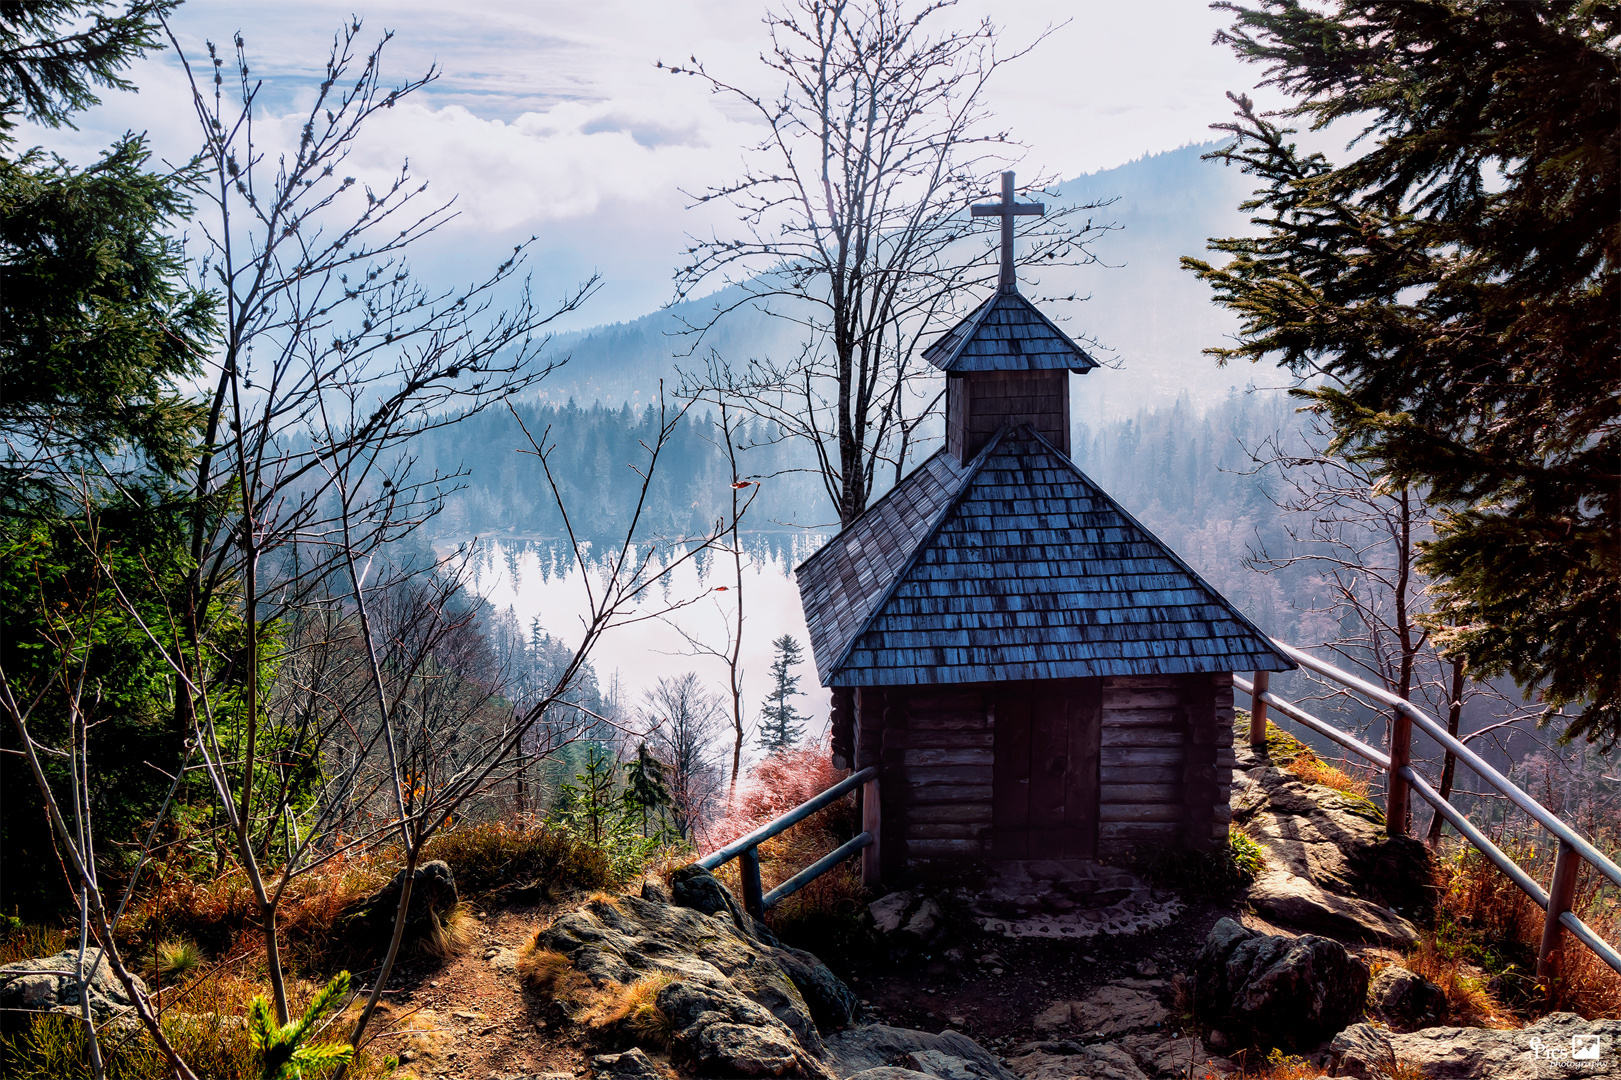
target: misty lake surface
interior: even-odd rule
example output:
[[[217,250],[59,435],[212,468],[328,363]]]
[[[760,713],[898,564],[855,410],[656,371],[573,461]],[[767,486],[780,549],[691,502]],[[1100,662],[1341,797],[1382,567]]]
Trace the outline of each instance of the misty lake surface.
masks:
[[[696,671],[713,693],[727,695],[727,667],[721,659],[701,653],[701,646],[725,652],[736,621],[738,587],[730,554],[710,551],[679,566],[646,593],[602,637],[591,659],[604,692],[617,674],[633,707],[659,679]],[[818,684],[793,569],[827,540],[829,532],[744,532],[742,651],[740,656],[746,724],[754,724],[771,687],[772,642],[786,633],[796,637],[804,651],[796,709],[811,718],[806,734],[821,735],[829,713],[830,694]],[[535,619],[552,636],[572,646],[579,642],[590,603],[589,584],[600,598],[604,568],[599,560],[589,560],[583,568],[564,541],[481,539],[468,552],[458,557],[454,542],[435,545],[441,559],[470,558],[471,587],[498,612],[510,608],[526,632]]]

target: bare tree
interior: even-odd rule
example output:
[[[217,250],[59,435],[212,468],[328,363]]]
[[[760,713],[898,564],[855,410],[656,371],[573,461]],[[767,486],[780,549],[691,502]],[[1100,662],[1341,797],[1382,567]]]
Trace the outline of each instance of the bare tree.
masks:
[[[203,147],[193,197],[202,209],[200,275],[222,298],[222,332],[217,353],[204,361],[212,383],[195,475],[190,543],[194,572],[179,604],[187,639],[169,648],[185,691],[176,695],[178,732],[195,738],[217,807],[260,908],[276,1016],[284,1024],[289,1016],[276,924],[276,906],[291,877],[310,862],[287,856],[274,880],[262,864],[267,836],[285,829],[286,805],[260,795],[274,719],[260,700],[265,629],[311,603],[330,603],[333,587],[359,595],[357,563],[430,518],[452,477],[416,475],[405,448],[411,436],[506,398],[546,374],[537,357],[546,323],[584,301],[592,281],[551,310],[537,309],[520,277],[524,247],[466,288],[433,290],[416,282],[403,260],[405,250],[451,220],[450,203],[424,204],[427,189],[402,170],[380,191],[344,175],[349,151],[370,117],[433,80],[436,72],[389,87],[381,76],[383,40],[367,53],[357,50],[361,24],[355,19],[338,36],[294,147],[273,159],[255,137],[258,92],[240,34],[229,59],[210,42],[208,66],[200,73],[170,34],[188,74]],[[221,614],[240,621],[244,641],[224,655],[211,648]],[[241,688],[230,698],[214,694],[225,684]]]
[[[1253,547],[1244,564],[1265,574],[1300,568],[1310,572],[1312,588],[1307,614],[1314,614],[1323,633],[1323,646],[1399,697],[1446,716],[1448,732],[1458,738],[1464,706],[1473,699],[1489,696],[1506,716],[1461,738],[1467,742],[1529,717],[1492,686],[1469,679],[1462,660],[1440,654],[1432,639],[1428,580],[1418,567],[1422,544],[1433,535],[1431,513],[1421,493],[1408,486],[1383,484],[1363,461],[1329,452],[1330,433],[1314,422],[1294,442],[1275,435],[1248,452],[1256,469],[1275,472],[1285,485],[1281,494],[1268,496],[1284,516],[1289,548],[1281,553]],[[1454,787],[1456,761],[1453,752],[1443,749],[1439,791],[1449,797]],[[1430,840],[1439,837],[1441,818],[1436,814],[1429,827]],[[1386,745],[1398,726],[1393,715],[1387,718]],[[1331,697],[1344,698],[1342,690],[1324,690]]]
[[[696,671],[673,677],[660,677],[655,687],[646,691],[640,717],[656,753],[667,769],[667,784],[671,799],[670,812],[678,832],[684,838],[690,838],[712,812],[721,785],[722,773],[709,754],[720,715],[720,699],[705,690]]]
[[[691,633],[676,620],[670,623],[684,639],[694,655],[714,657],[725,665],[728,679],[729,712],[733,737],[728,794],[729,803],[735,794],[740,772],[742,750],[746,735],[743,700],[741,655],[745,615],[743,566],[744,558],[740,529],[743,518],[760,489],[758,480],[744,477],[740,470],[738,456],[744,425],[722,396],[717,403],[719,414],[719,432],[729,469],[729,490],[730,508],[724,546],[714,549],[731,562],[730,584],[712,586],[711,593],[731,593],[730,602],[715,598],[725,626],[724,642],[716,642]]]
[[[806,441],[841,524],[853,520],[868,504],[880,464],[889,464],[898,479],[941,392],[919,350],[998,271],[995,243],[967,243],[974,228],[967,201],[993,189],[992,178],[1019,149],[1004,133],[988,129],[983,93],[997,69],[1029,50],[997,55],[998,31],[988,20],[969,30],[937,30],[934,18],[947,3],[926,3],[909,11],[902,0],[798,0],[787,10],[766,15],[772,43],[764,64],[784,84],[778,94],[763,96],[710,72],[697,59],[669,70],[695,78],[756,114],[767,130],[741,179],[694,196],[698,203],[727,203],[738,211],[738,232],[695,242],[676,278],[678,299],[718,284],[734,286],[705,319],[689,322],[695,355],[705,330],[740,307],[762,310],[795,326],[801,345],[793,356],[735,360],[714,355],[684,369],[684,392],[727,395],[742,409],[773,421],[784,437]],[[1027,264],[1090,262],[1086,244],[1103,230],[1081,216],[1097,203],[1058,210],[1022,229]]]

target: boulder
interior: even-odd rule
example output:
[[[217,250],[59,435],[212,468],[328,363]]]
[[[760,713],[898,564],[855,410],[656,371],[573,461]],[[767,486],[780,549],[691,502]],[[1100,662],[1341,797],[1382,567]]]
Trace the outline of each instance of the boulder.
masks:
[[[861,1071],[852,1075],[846,1080],[927,1080],[928,1074],[923,1073],[897,1066],[883,1066]]]
[[[1396,1061],[1391,1045],[1380,1031],[1366,1023],[1353,1024],[1333,1037],[1329,1047],[1332,1075],[1353,1078],[1357,1080],[1391,1080],[1396,1071]]]
[[[1381,970],[1371,983],[1369,990],[1369,1008],[1392,1029],[1405,1032],[1445,1023],[1449,1012],[1449,1005],[1444,991],[1436,984],[1399,965],[1392,965]]]
[[[709,871],[695,863],[677,869],[671,874],[668,900],[663,899],[656,888],[650,897],[646,884],[642,891],[643,899],[669,903],[711,915],[724,912],[745,936],[778,947],[781,943],[774,933],[762,923],[746,913],[724,884]]]
[[[1410,1033],[1393,1033],[1386,1035],[1396,1060],[1423,1073],[1430,1080],[1580,1080],[1621,1076],[1621,1020],[1587,1021],[1572,1013],[1554,1013],[1520,1030],[1503,1031],[1474,1028],[1433,1027]],[[1595,1056],[1576,1057],[1578,1052]]]
[[[942,1080],[995,1080],[996,1074],[988,1072],[984,1067],[972,1060],[931,1049],[923,1049],[910,1052],[901,1059],[900,1066]]]
[[[592,1069],[595,1076],[619,1080],[665,1080],[665,1073],[638,1047],[619,1053],[592,1057]]]
[[[446,924],[459,899],[453,871],[444,860],[433,860],[417,867],[413,874],[404,941],[413,943],[436,936],[440,928]],[[365,953],[388,947],[406,874],[403,867],[384,887],[366,898],[349,914],[343,917],[343,922]]]
[[[1249,887],[1247,899],[1257,912],[1272,920],[1346,940],[1368,942],[1394,947],[1407,947],[1417,942],[1419,935],[1413,924],[1394,912],[1367,901],[1326,891],[1305,878],[1283,871],[1273,871],[1261,875]]]
[[[1059,1047],[1052,1050],[1032,1049],[1009,1060],[1009,1067],[1024,1080],[1150,1080],[1132,1056],[1122,1048],[1110,1044],[1072,1045],[1061,1049],[1072,1052],[1057,1052]]]
[[[80,967],[78,950],[66,950],[50,956],[20,961],[0,966],[0,1010],[38,1011],[51,1011],[81,1015],[80,976],[85,970],[90,973],[87,990],[92,1017],[99,1023],[133,1010],[134,1004],[98,948],[86,950],[84,969]],[[132,974],[133,984],[142,995],[146,994],[145,984]]]
[[[1274,1046],[1308,1046],[1345,1026],[1362,1013],[1368,985],[1368,969],[1337,942],[1309,935],[1297,938],[1258,934],[1225,917],[1214,926],[1194,965],[1195,1009],[1202,1020],[1227,1032],[1243,1032],[1259,1042]]]
[[[932,1050],[943,1058],[957,1059],[971,1067],[977,1075],[995,1080],[1015,1080],[995,1055],[962,1033],[946,1030],[938,1034],[874,1024],[847,1029],[828,1036],[825,1041],[828,1060],[837,1076],[846,1078],[870,1070],[911,1061],[916,1064],[904,1067],[918,1071],[917,1064],[927,1065],[941,1059],[921,1055]]]

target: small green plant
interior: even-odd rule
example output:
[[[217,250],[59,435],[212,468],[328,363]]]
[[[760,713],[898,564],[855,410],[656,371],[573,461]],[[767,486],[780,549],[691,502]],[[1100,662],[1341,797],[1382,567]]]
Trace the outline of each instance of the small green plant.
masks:
[[[1185,898],[1219,903],[1228,900],[1250,884],[1264,866],[1264,854],[1256,842],[1242,831],[1230,830],[1227,845],[1215,852],[1155,851],[1139,854],[1137,866],[1154,885],[1181,893]]]
[[[302,1017],[285,1025],[276,1024],[269,1001],[264,996],[255,997],[249,1008],[248,1027],[251,1040],[262,1059],[261,1080],[299,1080],[352,1060],[354,1047],[338,1042],[311,1044],[308,1040],[316,1025],[329,1013],[339,1008],[350,989],[350,974],[346,971],[338,974],[316,995]]]

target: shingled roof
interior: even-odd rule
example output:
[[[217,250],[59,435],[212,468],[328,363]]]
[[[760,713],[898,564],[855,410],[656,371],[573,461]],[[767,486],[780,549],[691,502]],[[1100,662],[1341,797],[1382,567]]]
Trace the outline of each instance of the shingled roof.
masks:
[[[957,374],[980,371],[1069,369],[1081,374],[1098,366],[1091,357],[1017,291],[1007,290],[998,292],[922,353],[925,359],[940,370]]]
[[[1006,428],[965,467],[942,450],[798,567],[796,573],[821,683],[830,686],[917,685],[1118,675],[1290,669],[1295,665],[1272,649],[1267,637],[1049,442],[1025,425]]]

